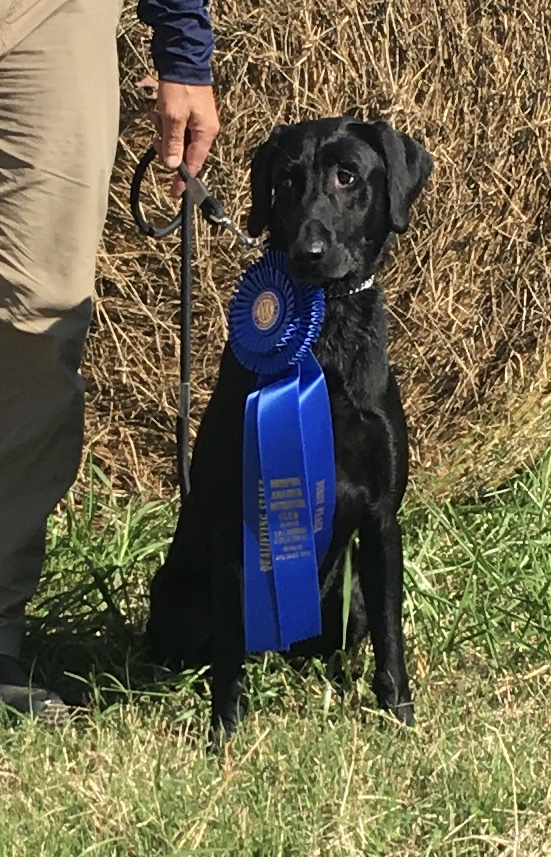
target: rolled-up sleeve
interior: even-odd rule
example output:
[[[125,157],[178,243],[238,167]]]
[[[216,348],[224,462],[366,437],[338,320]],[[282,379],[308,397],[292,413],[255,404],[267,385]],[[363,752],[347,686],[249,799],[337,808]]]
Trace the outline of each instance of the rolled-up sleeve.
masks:
[[[214,38],[208,8],[208,0],[138,0],[138,18],[153,29],[151,51],[154,64],[160,79],[191,84],[212,84],[211,58],[214,46]]]

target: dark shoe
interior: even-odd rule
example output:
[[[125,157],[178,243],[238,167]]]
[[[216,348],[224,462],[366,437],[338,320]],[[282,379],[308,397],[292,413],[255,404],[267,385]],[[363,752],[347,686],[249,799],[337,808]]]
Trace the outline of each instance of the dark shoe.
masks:
[[[0,703],[6,706],[13,712],[24,715],[30,715],[47,724],[59,725],[68,722],[70,715],[69,709],[57,694],[43,688],[33,686],[17,660],[9,656],[0,654]]]

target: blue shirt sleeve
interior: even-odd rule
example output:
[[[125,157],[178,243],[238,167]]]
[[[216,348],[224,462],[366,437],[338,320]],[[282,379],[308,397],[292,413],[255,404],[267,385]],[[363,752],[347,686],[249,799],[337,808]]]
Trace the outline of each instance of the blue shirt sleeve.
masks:
[[[152,58],[160,79],[182,83],[207,85],[212,83],[211,59],[214,46],[214,38],[208,8],[208,0],[138,0],[138,16],[141,21],[153,28],[153,36],[151,46]]]

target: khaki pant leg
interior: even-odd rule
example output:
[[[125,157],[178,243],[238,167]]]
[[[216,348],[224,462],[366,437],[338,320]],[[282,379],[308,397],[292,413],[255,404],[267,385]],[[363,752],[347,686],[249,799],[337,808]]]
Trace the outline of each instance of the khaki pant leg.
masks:
[[[118,132],[118,82],[116,31],[120,10],[120,0],[58,0],[56,9],[50,0],[0,0],[0,209],[0,653],[18,655],[24,628],[24,606],[36,590],[43,558],[46,518],[74,480],[81,454],[83,422],[83,386],[78,367],[90,319],[96,253],[106,212],[108,188]]]

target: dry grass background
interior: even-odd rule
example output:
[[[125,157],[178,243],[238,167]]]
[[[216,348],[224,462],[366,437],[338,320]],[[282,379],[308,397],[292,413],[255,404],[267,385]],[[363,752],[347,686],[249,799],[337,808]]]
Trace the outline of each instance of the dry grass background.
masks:
[[[217,34],[216,77],[223,131],[208,164],[206,180],[232,217],[243,223],[248,208],[248,171],[253,148],[280,122],[346,113],[368,118],[383,117],[422,141],[435,157],[435,168],[429,188],[417,203],[410,232],[401,239],[382,277],[391,318],[392,358],[401,381],[410,425],[414,476],[421,486],[440,496],[459,495],[502,480],[521,464],[538,456],[551,432],[551,352],[548,346],[551,310],[551,12],[547,0],[349,0],[348,4],[327,0],[212,0],[212,14]],[[155,243],[138,235],[128,211],[128,190],[132,169],[151,137],[144,115],[149,106],[135,88],[148,69],[148,34],[135,20],[135,2],[128,3],[121,24],[122,115],[120,144],[112,187],[110,211],[100,259],[96,315],[84,369],[88,382],[88,435],[96,457],[121,490],[173,491],[175,462],[173,439],[178,374],[178,259],[176,239]],[[213,234],[200,222],[196,227],[192,400],[193,432],[209,396],[225,334],[225,306],[245,257],[231,236]],[[169,208],[167,179],[158,171],[146,189],[155,210]]]

